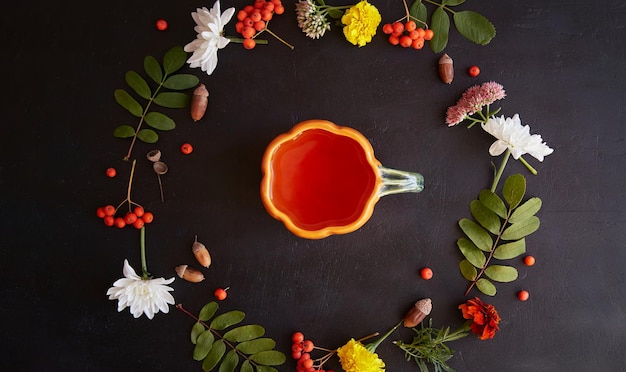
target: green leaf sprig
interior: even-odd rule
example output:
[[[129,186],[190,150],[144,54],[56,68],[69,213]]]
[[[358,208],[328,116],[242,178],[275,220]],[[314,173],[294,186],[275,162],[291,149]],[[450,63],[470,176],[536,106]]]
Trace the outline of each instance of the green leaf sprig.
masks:
[[[219,372],[235,371],[242,357],[243,361],[239,368],[239,372],[277,372],[276,366],[284,364],[287,357],[281,352],[274,350],[276,343],[272,338],[263,337],[266,331],[262,326],[254,324],[250,325],[238,325],[245,319],[245,312],[234,310],[216,315],[219,305],[213,301],[205,305],[200,311],[197,317],[178,304],[177,308],[196,320],[191,330],[191,341],[194,345],[193,354],[194,360],[201,361],[203,371],[211,371],[219,365]]]
[[[141,128],[144,122],[150,127],[163,131],[168,131],[174,129],[176,125],[174,120],[161,112],[151,110],[152,103],[167,108],[183,108],[188,106],[190,101],[190,95],[179,91],[191,88],[197,85],[199,80],[196,76],[189,74],[173,74],[184,65],[188,55],[179,45],[166,52],[161,65],[153,56],[147,55],[144,60],[144,71],[158,86],[153,90],[145,79],[138,73],[132,70],[125,73],[125,81],[140,98],[147,100],[146,104],[142,105],[127,91],[123,89],[117,89],[114,93],[115,100],[135,117],[139,118],[139,122],[135,128],[129,125],[120,125],[114,131],[114,136],[118,138],[133,138],[124,160],[129,160],[135,143],[137,139],[147,143],[157,143],[159,136],[155,130],[148,128]],[[172,91],[161,91],[163,87]]]
[[[477,200],[473,200],[470,204],[470,211],[474,219],[463,218],[459,222],[459,226],[466,236],[457,240],[457,245],[465,259],[461,261],[459,265],[461,273],[471,284],[465,293],[465,297],[475,285],[484,294],[491,296],[496,295],[496,285],[492,282],[511,282],[517,279],[519,273],[515,267],[506,265],[492,264],[492,259],[501,260],[506,260],[518,257],[526,252],[525,237],[533,233],[539,228],[540,222],[536,214],[540,210],[542,203],[540,198],[534,196],[522,203],[526,190],[526,179],[520,174],[515,174],[508,177],[505,181],[502,191],[503,200],[492,190],[485,189],[480,192]]]
[[[430,363],[433,367],[435,372],[451,372],[455,370],[447,365],[447,361],[451,359],[454,354],[454,350],[450,349],[445,343],[460,339],[468,335],[469,327],[465,325],[451,333],[449,327],[438,329],[432,327],[432,318],[430,318],[427,328],[422,322],[421,328],[411,328],[416,334],[411,342],[407,343],[400,341],[394,341],[393,343],[405,352],[405,356],[408,362],[412,359],[416,362],[421,372],[428,372]]]
[[[438,53],[444,50],[447,45],[450,26],[450,12],[455,27],[460,34],[468,40],[480,45],[486,45],[495,37],[496,33],[494,25],[484,16],[476,12],[468,10],[460,11],[456,11],[451,8],[464,3],[466,0],[443,0],[439,3],[431,0],[415,0],[410,7],[410,15],[427,24],[428,10],[424,3],[435,5],[436,7],[431,16],[430,27],[434,32],[434,37],[429,43],[432,51]]]

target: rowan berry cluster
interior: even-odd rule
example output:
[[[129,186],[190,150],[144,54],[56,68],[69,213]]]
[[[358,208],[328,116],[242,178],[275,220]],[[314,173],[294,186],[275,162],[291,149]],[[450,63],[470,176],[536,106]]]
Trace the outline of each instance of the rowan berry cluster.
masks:
[[[421,49],[424,47],[425,41],[431,40],[434,36],[433,30],[428,28],[418,27],[416,22],[408,18],[406,22],[398,21],[384,24],[382,29],[385,34],[389,35],[388,40],[391,45],[399,45],[405,48]]]
[[[97,208],[96,215],[101,218],[106,226],[114,226],[119,228],[123,228],[127,226],[132,226],[140,230],[144,225],[152,222],[154,218],[153,213],[144,211],[143,207],[138,205],[131,211],[129,210],[125,215],[116,215],[118,209],[111,204]]]
[[[292,336],[292,358],[297,360],[296,369],[297,372],[333,372],[333,370],[328,370],[322,369],[322,365],[334,354],[334,351],[322,348],[316,347],[312,341],[308,339],[305,339],[304,335],[300,332],[295,332]],[[316,359],[312,359],[310,353],[315,349],[320,349],[327,352],[326,356]]]
[[[237,20],[239,21],[235,24],[236,30],[244,39],[243,44],[244,48],[249,49],[253,49],[256,45],[255,37],[261,32],[267,30],[267,24],[272,18],[274,14],[283,14],[285,9],[280,0],[255,0],[253,5],[247,5],[237,13]]]

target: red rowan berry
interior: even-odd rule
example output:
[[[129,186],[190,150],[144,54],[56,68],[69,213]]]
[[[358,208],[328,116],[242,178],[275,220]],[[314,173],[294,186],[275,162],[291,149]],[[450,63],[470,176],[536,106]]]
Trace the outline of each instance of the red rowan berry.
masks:
[[[526,266],[533,266],[535,263],[535,258],[533,256],[529,255],[525,257],[524,257],[523,261]]]
[[[262,20],[255,22],[253,28],[257,31],[263,31],[261,30],[265,29],[266,23]]]
[[[241,33],[244,39],[249,39],[253,37],[256,33],[255,29],[251,26],[245,26],[242,31],[242,33]],[[244,42],[244,47],[246,46]]]
[[[393,29],[392,25],[389,23],[385,23],[387,24],[384,24],[382,29],[383,33],[388,34],[388,35],[392,34],[394,30]]]
[[[152,223],[154,218],[153,213],[149,212],[145,212],[142,216],[141,219],[147,224]]]
[[[106,216],[112,216],[115,214],[116,210],[114,206],[110,205],[107,205],[103,207],[104,211]]]
[[[474,65],[475,66],[471,66],[468,70],[468,73],[471,77],[475,77],[479,75],[480,73],[480,69],[479,67]]]
[[[140,218],[139,218],[133,223],[133,227],[135,227],[137,229],[141,229],[145,224],[144,220]]]
[[[244,38],[243,44],[244,48],[249,50],[254,48],[256,46],[256,42],[255,40],[250,38],[246,38],[245,40]]]
[[[412,43],[412,39],[408,36],[406,35],[404,35],[400,37],[400,45],[405,48],[406,48],[410,47]]]
[[[398,45],[400,41],[400,38],[397,36],[392,34],[392,35],[389,36],[388,40],[390,44],[394,45]]]
[[[259,9],[254,9],[256,10],[251,13],[253,14],[250,14],[250,18],[253,22],[257,22],[261,20],[261,13]]]
[[[242,21],[247,17],[249,16],[248,12],[247,12],[244,10],[239,10],[239,12],[237,14],[237,19],[238,21]]]
[[[431,29],[426,29],[423,38],[426,40],[431,40],[434,36],[434,31]]]
[[[254,9],[255,8],[251,5],[248,5],[244,6],[243,10],[248,14],[250,14]]]
[[[116,176],[116,169],[111,167],[106,170],[106,173],[107,177],[112,178]]]
[[[189,154],[193,152],[193,148],[191,144],[187,143],[184,143],[181,147],[181,149],[180,149],[183,154]]]
[[[105,216],[103,219],[105,225],[108,226],[113,226],[115,218],[112,216]]]
[[[393,29],[394,32],[398,33],[402,33],[404,30],[404,26],[402,23],[398,22],[394,22],[392,25]]]
[[[160,31],[163,31],[167,29],[168,27],[168,22],[163,19],[158,19],[155,24],[156,28]]]
[[[138,217],[142,217],[144,214],[144,208],[140,206],[136,206],[133,210],[133,213]]]
[[[214,295],[219,301],[226,299],[227,295],[227,289],[229,288],[223,289],[224,288],[219,288],[214,291]]]
[[[308,353],[312,351],[314,347],[314,343],[310,340],[304,340],[303,343],[303,351]]]
[[[102,218],[103,218],[107,215],[106,214],[104,210],[104,207],[99,207],[98,209],[97,207],[96,213],[97,217]]]
[[[275,13],[279,15],[283,14],[285,9],[284,8],[282,5],[275,5],[274,10]]]
[[[525,290],[520,290],[522,291],[518,292],[518,299],[521,301],[527,301],[529,298],[529,292]]]
[[[129,224],[133,224],[136,220],[137,221],[137,215],[131,212],[129,212],[125,215],[124,219],[125,223],[131,225]]]
[[[418,38],[412,41],[412,48],[417,49],[422,49],[424,45],[424,39],[420,37],[418,37]]]
[[[406,22],[404,26],[406,31],[410,32],[411,31],[416,30],[417,26],[415,22],[412,20],[410,20]]]
[[[421,277],[425,280],[430,280],[433,276],[433,272],[431,268],[425,267],[420,272]]]
[[[294,332],[292,335],[292,342],[297,343],[303,342],[304,341],[304,337],[303,333],[299,332]]]
[[[114,223],[116,227],[120,228],[124,228],[126,225],[126,224],[125,220],[121,217],[118,217],[114,219]]]

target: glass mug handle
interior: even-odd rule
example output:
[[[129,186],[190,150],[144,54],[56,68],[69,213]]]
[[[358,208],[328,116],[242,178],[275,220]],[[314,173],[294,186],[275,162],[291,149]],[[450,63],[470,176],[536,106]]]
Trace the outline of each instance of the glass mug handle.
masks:
[[[383,166],[378,166],[379,173],[382,179],[382,181],[378,193],[380,197],[392,194],[411,192],[417,193],[422,191],[424,187],[424,177],[419,173],[403,171],[385,167]]]

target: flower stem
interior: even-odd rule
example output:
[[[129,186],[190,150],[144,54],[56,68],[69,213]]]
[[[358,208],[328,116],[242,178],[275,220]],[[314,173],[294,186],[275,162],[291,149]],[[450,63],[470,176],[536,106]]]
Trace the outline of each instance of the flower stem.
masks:
[[[227,38],[232,42],[239,43],[243,43],[245,39],[236,37],[232,37],[228,36]],[[263,45],[268,44],[268,41],[264,39],[256,39],[255,37],[255,42],[258,44]]]
[[[141,253],[142,275],[142,279],[149,279],[150,275],[148,271],[147,270],[146,255],[145,250],[145,226],[140,229],[140,249]]]
[[[366,347],[369,351],[374,352],[379,345],[400,326],[403,322],[404,321],[401,321],[398,323],[385,334],[379,338],[379,339],[374,342],[367,345]]]
[[[534,175],[537,175],[538,173],[535,168],[530,165],[527,161],[520,156],[520,158],[518,159],[522,164],[526,166],[529,171]]]
[[[284,40],[276,34],[266,27],[263,31],[260,32],[266,31],[271,35],[288,47],[293,50],[294,48],[295,47]]]
[[[494,176],[494,180],[490,190],[494,193],[496,189],[503,172],[506,165],[510,156],[510,152],[508,148],[505,152],[505,154],[500,166]]]

